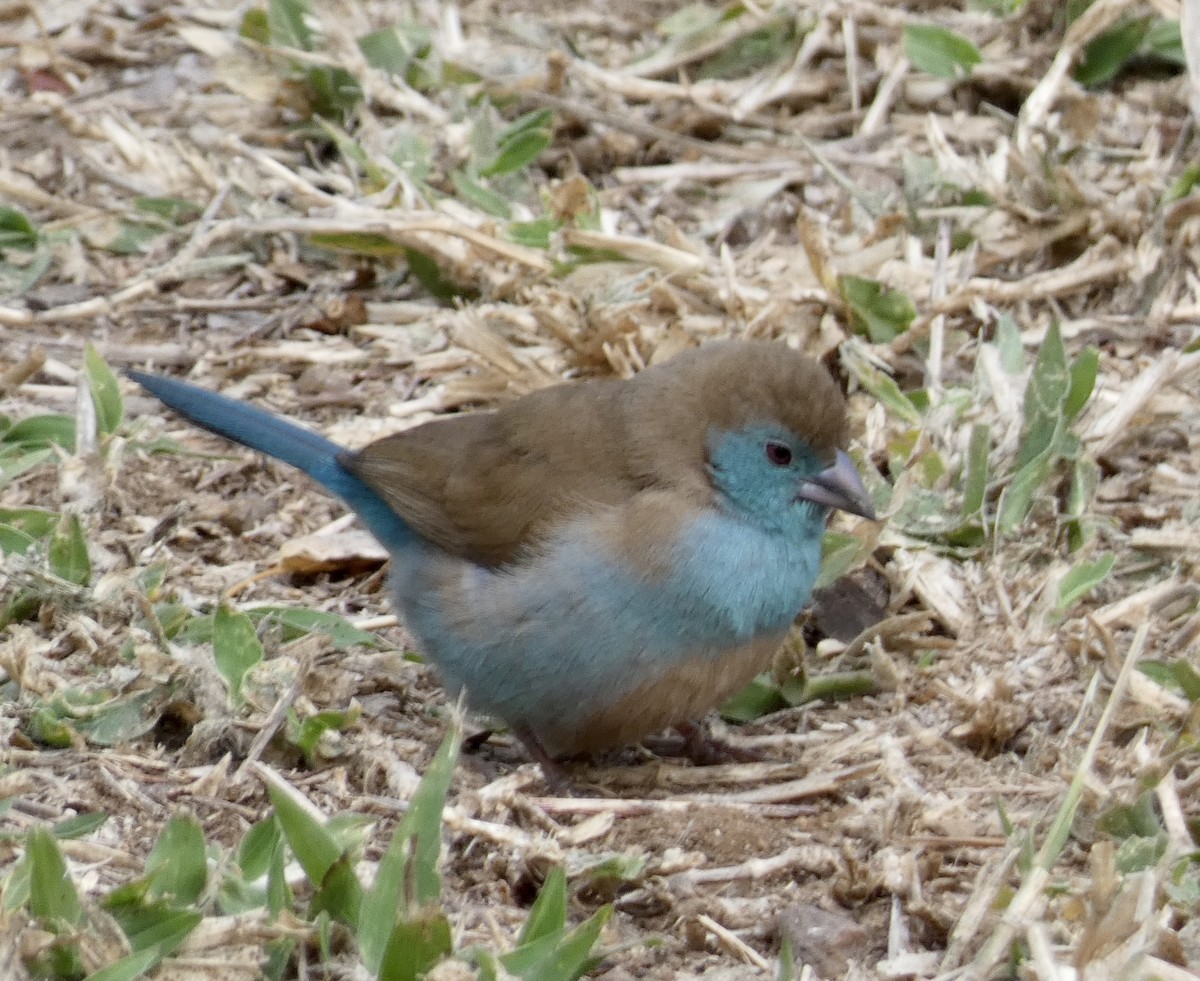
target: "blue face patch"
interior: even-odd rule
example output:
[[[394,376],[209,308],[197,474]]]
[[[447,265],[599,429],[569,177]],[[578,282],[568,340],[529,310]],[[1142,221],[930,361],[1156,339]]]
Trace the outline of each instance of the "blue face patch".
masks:
[[[709,475],[724,507],[765,529],[798,541],[806,541],[816,529],[823,529],[826,509],[796,497],[802,482],[818,475],[826,468],[805,441],[778,426],[758,424],[733,432],[712,431],[709,435]]]

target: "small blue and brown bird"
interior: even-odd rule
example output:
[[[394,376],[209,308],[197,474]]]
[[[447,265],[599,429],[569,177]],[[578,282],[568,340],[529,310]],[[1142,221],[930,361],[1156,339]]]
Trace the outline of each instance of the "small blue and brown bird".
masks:
[[[843,396],[823,366],[778,342],[732,341],[704,345],[624,380],[576,381],[537,391],[493,412],[475,412],[435,420],[351,451],[262,409],[169,378],[131,371],[134,380],[193,423],[296,466],[346,502],[391,554],[393,602],[450,693],[465,692],[470,707],[507,723],[536,760],[549,766],[555,757],[626,745],[672,726],[694,737],[696,720],[766,668],[808,599],[820,564],[822,539],[830,507],[874,519],[871,501],[843,445],[847,420]]]

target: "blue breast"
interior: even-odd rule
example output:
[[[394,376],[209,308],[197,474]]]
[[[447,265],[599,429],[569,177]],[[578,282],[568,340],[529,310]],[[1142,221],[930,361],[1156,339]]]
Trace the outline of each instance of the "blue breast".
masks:
[[[718,657],[756,637],[785,632],[808,599],[820,562],[820,531],[800,544],[759,530],[737,518],[711,512],[689,523],[672,544],[671,572],[657,579],[637,576],[597,545],[596,517],[570,524],[526,563],[499,570],[486,569],[428,547],[411,548],[394,555],[393,586],[398,606],[451,693],[465,688],[475,709],[536,728],[568,712],[585,714],[616,701],[674,661],[701,656]]]

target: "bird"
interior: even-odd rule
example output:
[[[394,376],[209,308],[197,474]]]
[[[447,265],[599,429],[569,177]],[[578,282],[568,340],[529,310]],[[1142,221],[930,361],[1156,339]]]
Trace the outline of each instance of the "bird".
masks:
[[[391,600],[446,690],[478,713],[505,723],[547,773],[562,759],[630,745],[673,728],[695,749],[700,719],[768,667],[808,601],[820,566],[823,535],[831,508],[875,520],[871,498],[846,449],[846,400],[831,374],[818,362],[779,341],[738,339],[704,343],[625,378],[572,380],[535,391],[497,409],[445,415],[352,451],[271,412],[174,378],[129,369],[128,377],[193,424],[297,467],[348,505],[389,554]]]

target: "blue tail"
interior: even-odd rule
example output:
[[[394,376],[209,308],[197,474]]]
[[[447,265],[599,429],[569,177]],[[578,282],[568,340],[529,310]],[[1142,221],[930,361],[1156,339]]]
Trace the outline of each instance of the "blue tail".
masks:
[[[217,434],[278,459],[299,469],[345,501],[378,540],[392,552],[415,541],[415,533],[374,490],[342,465],[339,458],[346,450],[331,441],[286,419],[251,405],[178,380],[128,369],[126,374],[167,406],[194,423]]]

